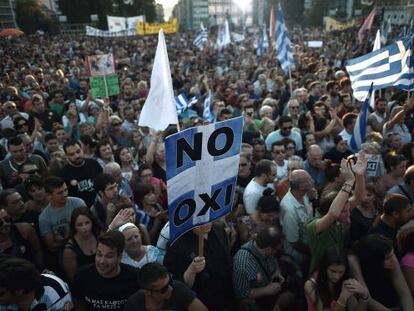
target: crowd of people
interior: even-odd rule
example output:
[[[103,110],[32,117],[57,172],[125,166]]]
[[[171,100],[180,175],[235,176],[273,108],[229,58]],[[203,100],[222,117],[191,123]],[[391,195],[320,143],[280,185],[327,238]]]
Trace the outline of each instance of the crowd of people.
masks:
[[[157,41],[156,36],[125,38],[100,38],[38,35],[0,39],[0,182],[0,311],[29,310],[292,310],[359,310],[414,310],[414,144],[412,138],[414,127],[414,97],[392,87],[376,93],[375,105],[368,117],[366,138],[360,150],[352,150],[350,142],[361,103],[355,100],[343,62],[372,49],[372,36],[368,35],[362,46],[357,44],[354,30],[328,34],[318,29],[297,29],[291,31],[292,47],[295,59],[290,78],[285,76],[273,51],[257,56],[255,46],[257,34],[247,32],[245,41],[233,43],[218,53],[211,42],[201,51],[192,45],[193,33],[180,32],[166,37],[175,94],[199,98],[196,104],[179,115],[181,129],[243,116],[244,124],[237,185],[232,212],[223,218],[191,230],[171,244],[169,240],[168,206],[164,139],[178,130],[172,125],[162,132],[138,126],[138,119],[150,87],[149,82]],[[85,57],[104,53],[114,53],[121,94],[102,99],[94,98],[91,91]],[[212,95],[210,114],[204,114],[204,101],[210,91]],[[322,48],[309,48],[305,43],[310,40],[323,40]],[[199,256],[198,241],[200,234],[204,239],[204,255]]]

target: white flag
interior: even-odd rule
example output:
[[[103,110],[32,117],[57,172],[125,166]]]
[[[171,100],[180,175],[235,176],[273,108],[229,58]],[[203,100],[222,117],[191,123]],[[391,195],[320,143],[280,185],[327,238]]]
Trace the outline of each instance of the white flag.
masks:
[[[374,41],[373,51],[375,51],[381,48],[381,33],[379,29],[378,29],[376,34],[375,43]],[[375,106],[375,91],[374,91],[371,97],[370,105],[373,110]]]
[[[165,40],[162,28],[159,32],[158,43],[153,66],[149,93],[141,112],[139,120],[139,126],[147,126],[156,130],[164,130],[171,124],[178,124],[178,120],[170,70],[169,62]]]

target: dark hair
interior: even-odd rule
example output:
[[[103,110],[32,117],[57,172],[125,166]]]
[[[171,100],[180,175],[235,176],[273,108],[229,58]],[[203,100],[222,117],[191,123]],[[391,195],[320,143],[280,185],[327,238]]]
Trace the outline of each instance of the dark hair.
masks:
[[[93,139],[93,138],[88,135],[81,135],[79,139],[80,142],[82,142],[82,144],[89,146],[92,148],[95,148],[96,144],[96,143]]]
[[[325,174],[328,181],[329,182],[333,182],[339,175],[340,177],[340,165],[336,163],[332,163],[332,161],[328,160],[324,161],[326,162]]]
[[[84,216],[91,220],[92,224],[92,233],[97,237],[101,228],[99,227],[97,222],[94,216],[90,210],[86,207],[81,207],[76,209],[72,212],[70,222],[71,236],[73,237],[76,233],[76,221],[79,216]]]
[[[260,198],[258,202],[257,207],[258,212],[263,213],[279,212],[280,209],[278,200],[276,198],[273,194],[273,189],[269,188],[263,191],[263,196],[261,197]]]
[[[55,176],[49,176],[51,177],[47,177],[44,181],[44,185],[46,192],[51,193],[56,189],[62,187],[65,183],[65,182],[62,178]]]
[[[394,168],[398,166],[401,163],[408,160],[402,155],[397,154],[394,152],[390,152],[386,154],[384,158],[384,165],[388,173],[389,172],[390,172],[392,168]]]
[[[219,115],[220,113],[220,116],[227,114],[232,114],[232,112],[227,108],[223,108],[222,110],[221,108]]]
[[[296,296],[293,292],[287,291],[289,292],[283,292],[278,296],[277,301],[278,310],[281,311],[299,311],[300,309],[300,300],[298,296]]]
[[[32,263],[25,259],[15,258],[9,258],[0,262],[0,287],[5,289],[15,295],[17,291],[22,290],[27,293],[36,289],[40,284],[40,275],[33,263]]]
[[[283,234],[280,229],[274,226],[269,226],[259,231],[255,238],[255,242],[260,249],[268,248],[266,247],[276,248],[280,246],[283,240]]]
[[[120,166],[122,165],[120,157],[120,153],[125,149],[129,151],[130,152],[129,148],[126,146],[122,146],[118,147],[115,151],[114,156],[115,163],[116,161]]]
[[[96,145],[96,156],[99,158],[101,158],[100,149],[103,145],[104,146],[109,145],[112,151],[113,151],[113,148],[109,140],[107,139],[101,139]]]
[[[52,133],[47,133],[44,137],[45,144],[46,143],[50,141],[50,140],[57,139],[56,135]]]
[[[381,297],[377,295],[380,294],[385,295],[389,294],[388,290],[392,288],[391,281],[388,275],[384,271],[384,262],[386,255],[393,251],[392,242],[385,237],[379,234],[370,234],[361,239],[357,246],[356,253],[361,267],[361,271],[365,282],[370,291],[372,297]],[[378,284],[382,284],[384,286],[378,286]]]
[[[17,192],[17,190],[13,188],[8,188],[0,192],[0,206],[5,207],[7,207],[8,203],[7,201],[8,197],[9,196]]]
[[[344,140],[344,138],[340,135],[336,135],[334,138],[334,142],[335,146],[340,142]]]
[[[81,146],[79,142],[75,140],[71,139],[67,141],[66,141],[63,146],[63,149],[65,153],[67,152],[67,148],[70,147],[77,145],[81,148]]]
[[[31,175],[24,181],[23,185],[25,190],[29,197],[31,196],[28,193],[31,187],[34,186],[45,188],[44,187],[43,181],[41,177],[37,175]]]
[[[283,123],[285,123],[292,122],[292,118],[289,116],[285,116],[281,115],[278,121],[279,128],[280,127],[282,127]]]
[[[105,173],[100,173],[102,174],[97,175],[94,180],[94,187],[97,192],[102,191],[104,191],[107,186],[110,185],[114,184],[116,182],[114,177],[113,176],[113,175]]]
[[[383,204],[383,210],[385,215],[390,215],[394,212],[398,212],[398,213],[407,208],[410,206],[410,202],[408,198],[404,195],[395,193],[391,193],[393,194],[388,194],[385,198]]]
[[[10,149],[10,146],[21,146],[19,145],[23,144],[23,140],[19,137],[18,136],[14,136],[9,139],[8,138],[7,145],[8,149]]]
[[[343,123],[344,127],[348,127],[347,126],[352,124],[355,119],[356,119],[358,115],[354,113],[346,113],[342,118]]]
[[[348,267],[347,258],[345,254],[340,250],[336,247],[331,247],[326,249],[322,256],[317,268],[318,274],[316,288],[317,296],[317,300],[320,296],[323,308],[329,307],[332,301],[338,299],[341,291],[342,286],[342,282],[347,278],[348,272],[347,274]],[[331,290],[329,289],[328,268],[332,265],[344,265],[346,269],[345,272],[340,281],[333,285],[333,295],[331,294]]]
[[[111,230],[101,234],[98,238],[98,244],[102,244],[107,246],[111,248],[115,248],[117,251],[117,255],[121,255],[124,249],[125,243],[124,235],[120,232],[116,230]]]
[[[139,283],[142,288],[147,289],[151,286],[152,283],[156,281],[169,275],[169,273],[166,267],[156,262],[151,262],[153,263],[148,263],[143,266],[139,272],[138,277]]]
[[[272,166],[277,166],[273,162],[267,159],[262,159],[256,164],[255,171],[255,176],[258,177],[262,175],[263,174],[269,174],[271,171]]]
[[[284,143],[281,141],[276,141],[272,143],[270,151],[272,151],[274,146],[281,146],[285,147]]]
[[[322,217],[324,215],[326,215],[329,210],[331,205],[335,198],[338,194],[338,191],[330,191],[330,192],[323,195],[320,199],[319,205],[317,209],[320,215],[321,213]]]
[[[152,185],[150,184],[142,183],[138,182],[133,189],[134,196],[136,203],[140,204],[142,199],[148,194],[154,191],[154,189]]]
[[[294,145],[296,149],[296,142],[292,139],[288,137],[286,137],[281,140],[281,141],[285,147],[286,149],[288,145],[289,144],[294,144]]]
[[[257,138],[253,140],[251,145],[253,148],[256,144],[257,145],[265,146],[265,141],[263,139]]]

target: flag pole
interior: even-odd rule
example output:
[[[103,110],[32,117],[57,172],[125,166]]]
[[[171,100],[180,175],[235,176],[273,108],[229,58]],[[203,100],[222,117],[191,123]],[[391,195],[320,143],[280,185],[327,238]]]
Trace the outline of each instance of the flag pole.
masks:
[[[108,93],[109,95],[108,89],[106,77],[105,73],[103,76],[105,89],[105,93],[106,97],[109,97]]]
[[[289,66],[289,84],[290,90],[290,94],[291,96],[293,91],[292,88],[292,78],[291,73],[291,69]]]
[[[198,256],[200,257],[204,257],[204,234],[203,232],[199,232],[198,237]]]

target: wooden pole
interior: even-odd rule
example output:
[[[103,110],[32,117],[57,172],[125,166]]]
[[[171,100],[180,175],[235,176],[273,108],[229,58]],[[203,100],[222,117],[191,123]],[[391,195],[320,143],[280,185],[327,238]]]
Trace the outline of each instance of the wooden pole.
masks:
[[[200,257],[204,257],[204,232],[200,232],[198,236],[198,256]]]
[[[291,97],[293,92],[292,87],[292,80],[291,69],[289,66],[289,81],[290,93]]]
[[[108,91],[108,87],[105,73],[103,76],[105,89],[105,94],[107,98],[109,98]]]

